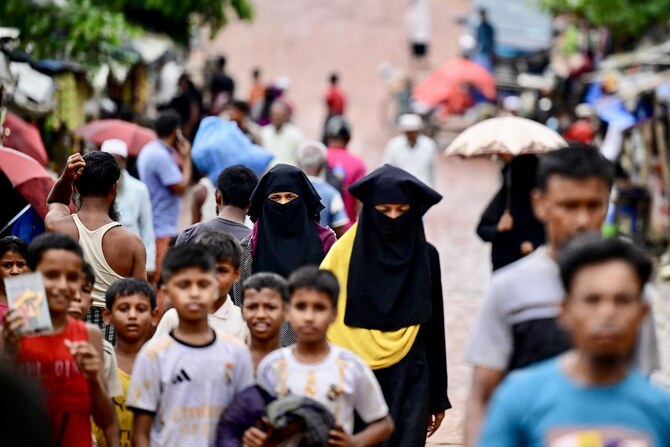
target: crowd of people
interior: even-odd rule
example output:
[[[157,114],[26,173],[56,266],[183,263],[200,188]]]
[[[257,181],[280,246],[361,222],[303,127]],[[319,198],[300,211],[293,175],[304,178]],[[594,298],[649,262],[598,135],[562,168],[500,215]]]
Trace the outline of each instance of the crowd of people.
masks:
[[[362,160],[348,150],[352,129],[345,117],[346,101],[335,74],[329,78],[323,141],[307,141],[291,121],[291,106],[268,88],[251,91],[267,113],[267,123],[256,133],[248,119],[249,104],[235,99],[235,83],[225,72],[225,59],[211,83],[211,114],[226,113],[249,138],[258,138],[276,160],[261,177],[242,164],[223,168],[211,190],[202,184],[196,220],[180,232],[182,199],[198,176],[190,157],[196,124],[187,105],[197,97],[186,77],[178,82],[187,103],[162,112],[155,124],[157,139],[144,146],[136,161],[137,179],[127,171],[128,149],[121,139],[107,140],[99,150],[72,154],[47,200],[46,233],[27,243],[15,237],[0,238],[0,276],[4,279],[32,272],[41,274],[52,330],[28,334],[25,316],[11,305],[4,283],[0,284],[1,348],[10,379],[18,382],[4,407],[30,410],[31,417],[0,434],[0,445],[112,446],[422,446],[439,428],[451,403],[448,395],[444,302],[439,251],[425,239],[424,215],[443,198],[435,189],[435,143],[421,134],[421,117],[406,114],[399,119],[399,134],[387,144],[383,166],[368,172]],[[464,426],[466,446],[551,446],[670,445],[670,396],[650,383],[648,375],[660,367],[651,301],[651,261],[641,249],[619,238],[603,239],[597,233],[605,220],[614,173],[612,164],[593,146],[571,146],[536,157],[512,159],[513,183],[502,187],[485,212],[477,232],[493,244],[493,274],[468,346],[467,359],[474,367]]]

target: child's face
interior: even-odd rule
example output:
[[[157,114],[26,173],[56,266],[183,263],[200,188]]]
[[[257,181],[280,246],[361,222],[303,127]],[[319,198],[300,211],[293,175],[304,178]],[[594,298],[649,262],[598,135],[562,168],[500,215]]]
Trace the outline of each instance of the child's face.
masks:
[[[335,320],[337,313],[329,296],[326,293],[304,288],[295,290],[290,299],[287,311],[287,318],[297,335],[298,343],[312,343],[325,340],[328,328]]]
[[[82,282],[79,294],[73,298],[68,309],[68,314],[75,319],[84,320],[92,304],[92,297],[91,295],[93,287],[92,283],[86,279],[86,277],[82,275]]]
[[[248,326],[252,338],[261,341],[268,340],[278,336],[282,322],[284,321],[284,305],[281,295],[278,291],[268,288],[264,288],[259,290],[251,289],[244,290],[244,298],[242,308],[242,315]]]
[[[219,290],[218,283],[214,272],[207,271],[197,267],[191,267],[176,271],[168,280],[164,286],[164,290],[170,301],[172,307],[176,309],[180,320],[191,322],[206,321],[214,303],[217,299]]]
[[[26,260],[18,253],[14,251],[10,250],[5,253],[0,259],[0,278],[6,278],[12,276],[18,275],[25,273],[29,271]]]
[[[42,257],[35,269],[42,274],[49,308],[51,314],[62,314],[66,313],[72,300],[80,294],[81,283],[82,261],[81,257],[71,251],[60,249],[49,249],[42,253]]]
[[[118,338],[128,343],[133,343],[139,341],[143,341],[147,338],[150,329],[157,315],[157,309],[152,310],[150,300],[145,294],[133,294],[126,296],[117,296],[110,311],[105,310],[105,323],[113,325]]]
[[[230,260],[225,260],[223,261],[217,261],[216,266],[216,278],[218,283],[219,295],[220,298],[225,298],[228,294],[234,283],[240,279],[240,273],[239,268],[235,268]]]

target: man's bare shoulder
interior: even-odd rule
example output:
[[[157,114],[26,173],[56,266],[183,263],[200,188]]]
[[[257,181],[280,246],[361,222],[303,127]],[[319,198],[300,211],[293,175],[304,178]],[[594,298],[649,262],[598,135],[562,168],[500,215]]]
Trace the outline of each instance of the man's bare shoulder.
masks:
[[[68,211],[66,212],[60,207],[55,208],[51,206],[45,218],[45,229],[49,232],[57,232],[66,234],[77,240],[79,239],[79,233],[74,221],[67,207],[63,205],[63,208]]]
[[[140,249],[144,250],[144,244],[141,238],[136,234],[121,225],[120,225],[113,228],[108,231],[106,237],[108,237],[110,243],[117,244],[124,247],[124,249],[134,251]]]

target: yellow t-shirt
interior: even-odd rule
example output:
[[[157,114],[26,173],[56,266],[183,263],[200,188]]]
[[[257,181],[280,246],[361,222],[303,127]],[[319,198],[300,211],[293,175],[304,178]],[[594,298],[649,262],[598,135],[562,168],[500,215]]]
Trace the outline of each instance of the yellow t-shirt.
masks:
[[[118,396],[112,399],[113,401],[119,423],[119,427],[120,431],[119,435],[120,443],[120,447],[131,447],[131,437],[133,422],[133,412],[126,408],[126,397],[130,383],[131,376],[119,368],[117,368],[123,392],[122,396]],[[101,429],[93,424],[93,431],[98,447],[106,447],[104,435]]]

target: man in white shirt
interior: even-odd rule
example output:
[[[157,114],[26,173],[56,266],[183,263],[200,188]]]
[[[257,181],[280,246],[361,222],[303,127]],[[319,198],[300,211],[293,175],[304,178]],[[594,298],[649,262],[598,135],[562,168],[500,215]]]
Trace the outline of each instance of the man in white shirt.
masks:
[[[120,223],[127,229],[140,236],[144,244],[147,253],[146,268],[147,272],[154,272],[156,254],[151,203],[148,188],[144,183],[130,175],[126,169],[126,165],[128,154],[127,145],[124,141],[117,139],[105,140],[101,147],[101,151],[109,153],[114,156],[121,170],[121,175],[116,200],[117,207],[120,214]]]
[[[436,160],[437,150],[435,142],[430,138],[424,135],[420,134],[423,124],[421,117],[415,114],[404,114],[399,117],[398,124],[398,130],[402,133],[391,139],[387,144],[384,155],[384,162],[394,166],[405,170],[416,177],[428,186],[434,188],[435,177],[434,166]]]
[[[278,164],[282,163],[297,166],[298,162],[298,150],[304,138],[303,134],[296,126],[289,122],[289,110],[286,104],[276,100],[271,107],[270,114],[271,123],[261,129],[261,136],[262,146],[275,155],[274,163]]]

